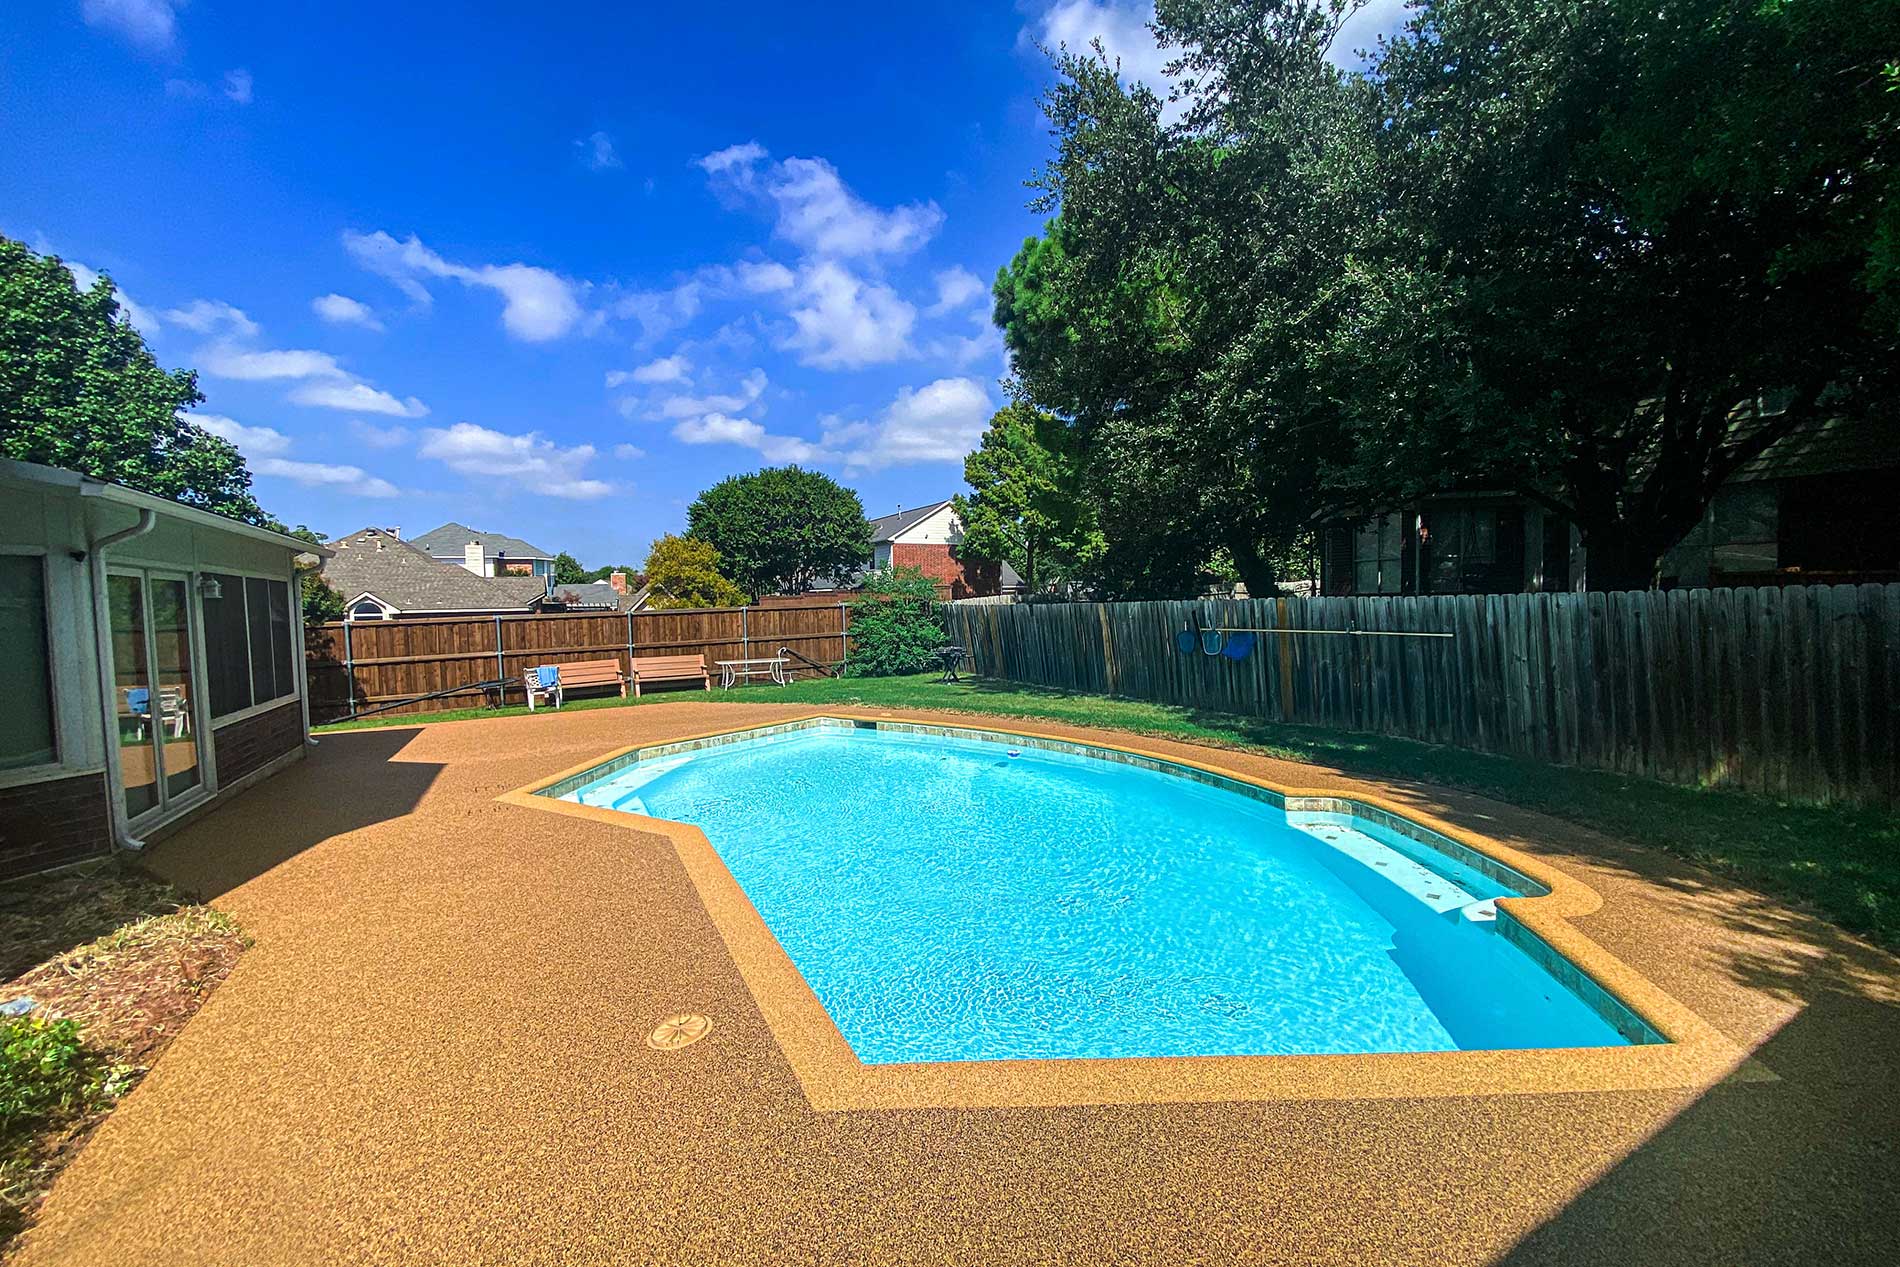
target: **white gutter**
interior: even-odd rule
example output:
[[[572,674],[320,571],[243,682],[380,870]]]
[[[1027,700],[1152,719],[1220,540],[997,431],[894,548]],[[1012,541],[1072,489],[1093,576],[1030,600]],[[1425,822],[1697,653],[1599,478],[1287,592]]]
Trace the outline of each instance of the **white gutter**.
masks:
[[[105,552],[107,548],[150,532],[157,523],[157,511],[141,507],[136,523],[129,528],[90,540],[87,560],[93,595],[96,645],[104,726],[103,734],[108,750],[105,755],[112,837],[116,848],[133,852],[143,850],[144,841],[131,836],[126,808],[124,783],[118,752],[109,750],[116,746],[119,722],[115,705],[116,685],[114,676]]]

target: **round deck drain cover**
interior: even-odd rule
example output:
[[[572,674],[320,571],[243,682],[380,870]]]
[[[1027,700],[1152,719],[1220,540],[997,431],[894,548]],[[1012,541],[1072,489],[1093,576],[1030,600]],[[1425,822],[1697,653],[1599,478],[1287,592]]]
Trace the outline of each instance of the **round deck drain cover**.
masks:
[[[658,1024],[647,1039],[648,1046],[655,1049],[668,1051],[680,1049],[697,1041],[708,1033],[712,1027],[711,1019],[703,1014],[683,1013],[667,1017]]]

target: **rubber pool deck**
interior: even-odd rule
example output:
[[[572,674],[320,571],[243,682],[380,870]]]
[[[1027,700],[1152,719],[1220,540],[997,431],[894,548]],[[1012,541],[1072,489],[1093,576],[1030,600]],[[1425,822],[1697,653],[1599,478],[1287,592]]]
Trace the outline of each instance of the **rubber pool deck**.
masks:
[[[256,939],[237,969],[59,1180],[17,1263],[280,1263],[1891,1263],[1900,1248],[1900,962],[1818,923],[1658,855],[1472,797],[1360,783],[1310,767],[1141,738],[1139,745],[1283,784],[1385,795],[1524,851],[1602,896],[1577,928],[1739,1046],[1770,1075],[1670,1090],[1019,1108],[814,1111],[668,840],[496,799],[620,747],[807,713],[809,709],[687,700],[631,708],[334,734],[296,766],[154,848],[151,866],[234,914]],[[661,1017],[688,1010],[713,1016],[713,1032],[682,1051],[652,1051],[644,1038]],[[1036,722],[1033,729],[1114,744],[1130,737]]]

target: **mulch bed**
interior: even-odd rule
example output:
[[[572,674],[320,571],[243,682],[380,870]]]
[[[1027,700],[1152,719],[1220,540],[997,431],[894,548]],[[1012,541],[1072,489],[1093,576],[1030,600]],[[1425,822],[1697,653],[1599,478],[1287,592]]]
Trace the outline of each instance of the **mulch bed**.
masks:
[[[10,979],[0,990],[0,1001],[32,998],[37,1014],[77,1020],[85,1044],[126,1071],[121,1084],[129,1090],[232,969],[249,940],[228,917],[208,906],[192,904],[170,886],[117,861],[0,887],[0,971]],[[0,1254],[26,1225],[57,1174],[110,1111],[109,1105],[45,1132],[21,1153],[0,1160]]]

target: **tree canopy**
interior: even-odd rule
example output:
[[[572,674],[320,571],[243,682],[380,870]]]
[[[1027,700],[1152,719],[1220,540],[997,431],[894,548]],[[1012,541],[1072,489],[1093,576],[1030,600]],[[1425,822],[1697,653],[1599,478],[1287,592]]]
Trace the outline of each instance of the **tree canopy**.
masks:
[[[1078,465],[1066,448],[1068,438],[1057,420],[1026,405],[1012,404],[994,414],[976,450],[965,460],[965,478],[973,493],[954,498],[955,511],[963,529],[962,552],[978,559],[1008,562],[1022,577],[1030,594],[1080,578],[1094,565],[1102,545],[1092,502],[1082,492]]]
[[[690,536],[666,534],[653,543],[644,571],[652,590],[649,601],[654,608],[691,608],[740,606],[746,602],[746,594],[721,571],[721,554],[710,542]]]
[[[871,533],[857,494],[824,474],[792,465],[729,478],[702,493],[688,508],[689,535],[714,545],[727,575],[755,599],[777,592],[804,593],[820,578],[851,573],[868,563],[872,552]]]
[[[1364,75],[1336,70],[1325,55],[1350,5],[1336,0],[1159,0],[1156,24],[1184,102],[1176,123],[1146,87],[1125,85],[1100,53],[1058,57],[1061,79],[1045,101],[1057,146],[1038,182],[1051,222],[998,276],[995,307],[1026,402],[1060,418],[1101,518],[1103,588],[1125,594],[1185,592],[1206,560],[1223,549],[1252,589],[1276,579],[1275,562],[1318,517],[1375,510],[1424,493],[1477,486],[1512,491],[1577,523],[1589,550],[1593,586],[1645,585],[1731,472],[1795,427],[1830,413],[1887,411],[1900,352],[1899,91],[1879,51],[1900,47],[1900,7],[1883,0],[1741,5],[1722,0],[1424,0]]]
[[[110,278],[102,276],[84,291],[58,257],[39,255],[18,242],[0,236],[0,456],[76,471],[254,524],[277,526],[251,496],[249,471],[235,446],[190,421],[183,412],[203,400],[192,371],[161,369],[137,330],[121,317]]]

